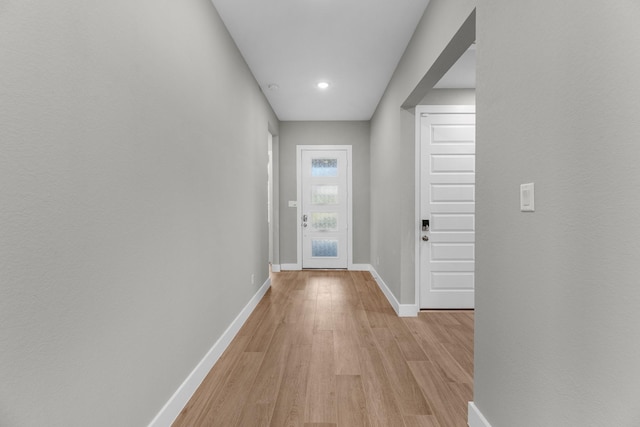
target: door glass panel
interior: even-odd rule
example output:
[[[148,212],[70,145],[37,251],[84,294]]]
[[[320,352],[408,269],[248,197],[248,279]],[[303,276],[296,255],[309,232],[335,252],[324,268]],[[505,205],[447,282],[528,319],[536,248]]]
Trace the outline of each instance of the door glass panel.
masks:
[[[327,240],[329,239],[315,240],[315,239],[311,241],[312,251],[312,257],[338,257],[338,240]]]
[[[337,231],[337,226],[338,214],[334,212],[329,213],[328,212],[324,213],[311,213],[311,227],[318,231]]]
[[[315,205],[335,205],[339,203],[338,196],[338,186],[334,185],[313,185],[311,189],[311,203]]]
[[[312,177],[338,177],[338,159],[312,159],[312,163],[311,174]]]

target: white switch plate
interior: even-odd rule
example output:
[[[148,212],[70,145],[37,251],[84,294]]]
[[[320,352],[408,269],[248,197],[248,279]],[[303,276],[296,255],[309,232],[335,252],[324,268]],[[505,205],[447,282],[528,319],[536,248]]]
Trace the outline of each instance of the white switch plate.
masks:
[[[526,184],[521,184],[520,189],[520,210],[523,212],[535,212],[534,195],[534,183],[528,183]]]
[[[288,207],[292,208],[296,208],[297,206],[297,201],[288,201]]]

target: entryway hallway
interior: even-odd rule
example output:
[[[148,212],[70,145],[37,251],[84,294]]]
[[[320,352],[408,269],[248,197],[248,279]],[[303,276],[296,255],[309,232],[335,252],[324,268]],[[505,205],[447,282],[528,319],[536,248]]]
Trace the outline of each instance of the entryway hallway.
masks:
[[[467,403],[472,400],[474,315],[472,311],[453,311],[421,312],[417,318],[398,318],[369,272],[327,271],[299,271],[272,274],[272,286],[228,348],[208,375],[174,423],[174,427],[225,426],[316,426],[356,427],[361,426],[393,426],[462,427],[467,425]]]

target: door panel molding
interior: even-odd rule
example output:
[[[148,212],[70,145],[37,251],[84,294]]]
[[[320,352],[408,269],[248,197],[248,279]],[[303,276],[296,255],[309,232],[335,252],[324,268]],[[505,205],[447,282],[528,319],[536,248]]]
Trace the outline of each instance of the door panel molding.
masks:
[[[468,285],[474,281],[466,265],[461,265],[474,262],[448,261],[447,256],[447,248],[454,246],[466,247],[469,257],[475,258],[474,248],[468,247],[470,242],[463,238],[458,243],[454,237],[461,232],[475,232],[475,218],[471,218],[475,210],[462,205],[457,206],[456,200],[449,204],[447,198],[451,196],[451,187],[456,187],[457,197],[462,197],[471,202],[475,202],[475,190],[464,184],[475,184],[475,165],[470,164],[469,159],[475,152],[475,147],[457,143],[453,151],[443,143],[440,147],[439,139],[451,141],[452,136],[449,131],[456,132],[455,125],[435,128],[433,137],[435,142],[432,146],[433,157],[428,165],[423,165],[422,138],[422,117],[431,114],[475,114],[475,106],[469,105],[429,106],[417,106],[415,112],[415,257],[415,301],[419,308],[424,308],[421,298],[421,286],[425,275],[433,279],[437,289],[431,288],[433,292],[451,292]],[[439,176],[436,182],[430,182],[430,186],[435,187],[435,192],[429,192],[429,196],[439,197],[440,203],[431,208],[431,217],[444,216],[448,217],[445,223],[439,223],[434,230],[439,233],[429,233],[429,245],[435,245],[440,251],[441,259],[436,261],[438,268],[431,270],[422,268],[422,253],[430,249],[425,248],[420,227],[424,205],[431,200],[423,200],[423,192],[421,170],[423,166],[434,167],[436,173],[441,169],[462,174],[462,181],[457,177],[451,177],[444,173]],[[459,210],[455,214],[450,214],[452,206]],[[468,183],[463,175],[469,174]],[[468,139],[462,134],[461,140]],[[445,237],[447,242],[440,242]],[[436,229],[442,225],[441,231]]]

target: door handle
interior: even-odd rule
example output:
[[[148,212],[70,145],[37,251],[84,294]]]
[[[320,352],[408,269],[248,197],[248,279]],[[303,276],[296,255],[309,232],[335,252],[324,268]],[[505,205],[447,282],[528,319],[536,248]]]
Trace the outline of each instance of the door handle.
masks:
[[[429,241],[429,237],[427,235],[423,235],[422,238],[422,240],[426,242],[427,241]]]
[[[307,214],[304,214],[302,217],[302,226],[306,228],[307,226],[307,222],[308,218]]]

